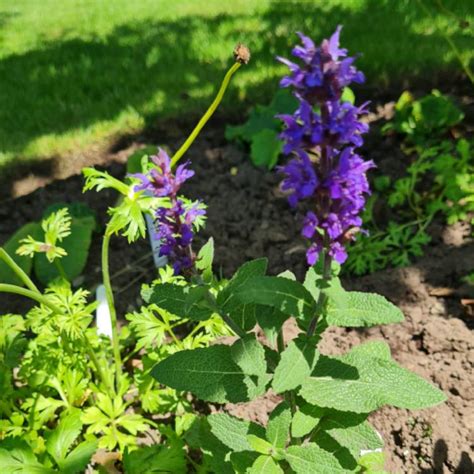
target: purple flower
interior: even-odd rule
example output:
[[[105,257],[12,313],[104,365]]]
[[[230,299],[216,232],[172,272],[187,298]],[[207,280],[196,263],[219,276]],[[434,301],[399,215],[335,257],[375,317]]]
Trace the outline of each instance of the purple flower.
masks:
[[[134,187],[136,191],[143,190],[156,197],[168,197],[171,203],[171,207],[159,207],[155,213],[155,238],[160,241],[160,256],[166,256],[173,265],[174,270],[177,275],[191,268],[195,261],[196,257],[191,248],[194,235],[193,225],[198,217],[205,215],[205,210],[201,207],[199,202],[187,205],[177,195],[183,183],[194,175],[193,171],[188,169],[188,162],[178,166],[175,172],[171,169],[171,160],[165,151],[159,149],[158,154],[151,157],[154,166],[145,174],[139,173],[131,176],[140,180],[140,184]]]
[[[281,82],[282,87],[292,87],[300,105],[293,115],[279,116],[285,127],[280,136],[284,142],[284,153],[293,155],[287,164],[278,169],[285,175],[280,188],[288,194],[289,203],[293,207],[301,201],[309,200],[311,207],[303,222],[302,235],[311,241],[307,253],[307,262],[311,265],[316,263],[322,251],[326,251],[331,258],[342,264],[347,258],[346,245],[360,229],[362,223],[360,215],[365,205],[366,198],[370,191],[366,175],[367,171],[375,165],[372,161],[366,161],[353,150],[363,144],[362,135],[368,131],[368,125],[360,120],[360,115],[367,113],[367,103],[357,107],[341,100],[342,89],[352,82],[363,82],[364,76],[353,66],[354,58],[347,56],[347,50],[339,47],[340,26],[329,40],[324,40],[319,47],[309,38],[299,33],[302,44],[295,47],[291,53],[301,61],[301,65],[279,58],[291,71]]]
[[[290,68],[290,75],[284,77],[280,83],[281,87],[293,87],[297,96],[313,104],[318,101],[339,100],[343,88],[353,82],[360,83],[365,81],[364,75],[353,66],[354,57],[347,57],[347,50],[339,48],[339,37],[342,26],[339,26],[329,40],[324,40],[318,48],[311,39],[300,33],[298,34],[302,42],[302,46],[298,45],[292,51],[292,55],[301,60],[303,64],[299,65],[281,57],[276,58]]]

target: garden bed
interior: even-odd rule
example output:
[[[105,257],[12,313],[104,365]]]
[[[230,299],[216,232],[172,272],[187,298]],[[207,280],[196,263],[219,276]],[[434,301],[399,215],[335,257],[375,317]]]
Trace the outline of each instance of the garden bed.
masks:
[[[372,420],[387,444],[388,469],[397,472],[472,472],[471,447],[469,441],[469,428],[473,426],[473,392],[471,384],[474,348],[472,336],[472,307],[464,301],[473,298],[473,289],[461,281],[474,267],[474,245],[470,230],[466,225],[445,226],[442,221],[434,221],[429,229],[432,240],[424,256],[409,267],[383,270],[361,278],[345,277],[346,288],[378,292],[402,308],[406,318],[404,324],[363,330],[336,329],[328,332],[323,343],[327,353],[339,353],[362,341],[382,338],[388,342],[395,358],[404,366],[438,385],[449,397],[448,402],[428,410],[412,412],[390,408],[380,410]],[[244,151],[223,141],[224,128],[216,118],[213,125],[205,132],[187,154],[197,175],[185,186],[184,193],[190,197],[203,199],[208,206],[207,228],[199,235],[199,245],[212,235],[216,240],[215,271],[229,277],[244,261],[266,255],[269,259],[269,274],[276,274],[288,268],[301,278],[306,270],[304,241],[299,235],[299,223],[302,216],[291,211],[278,188],[279,178],[276,173],[254,168]],[[28,221],[39,220],[46,206],[58,202],[85,201],[97,212],[102,223],[108,206],[114,203],[115,195],[108,191],[82,194],[83,177],[76,175],[65,180],[53,182],[17,199],[9,199],[0,205],[0,242],[5,241],[15,230]],[[154,273],[148,242],[143,240],[130,246],[122,239],[113,239],[111,247],[111,270],[114,288],[120,294],[118,310],[120,316],[141,304],[139,289],[142,282],[152,280]],[[167,143],[175,150],[188,130],[179,124],[174,124],[165,130],[157,130],[151,135],[124,141],[111,152],[88,157],[85,161],[105,165],[113,175],[124,176],[126,157],[143,143]],[[373,159],[385,173],[397,179],[406,165],[396,137],[383,137],[375,123],[363,153]],[[97,233],[93,241],[87,267],[79,283],[93,291],[101,279],[99,260],[101,242]],[[248,404],[229,407],[231,413],[263,422],[276,400],[269,398]],[[15,312],[28,308],[24,299],[2,295],[0,313]],[[31,178],[16,184],[16,193],[23,194],[43,181]],[[380,107],[374,120],[391,112],[389,106]],[[85,163],[70,163],[70,170],[78,171]],[[288,335],[295,329],[288,325]]]

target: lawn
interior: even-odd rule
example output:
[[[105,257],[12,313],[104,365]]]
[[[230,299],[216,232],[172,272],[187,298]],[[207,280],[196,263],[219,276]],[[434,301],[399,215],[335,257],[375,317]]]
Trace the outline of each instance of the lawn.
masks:
[[[205,108],[230,62],[231,51],[238,40],[249,44],[253,54],[251,64],[240,72],[222,106],[227,113],[240,112],[252,102],[266,100],[276,88],[282,69],[274,60],[275,54],[288,55],[295,31],[300,30],[318,38],[331,32],[337,24],[344,24],[343,41],[353,51],[364,51],[359,67],[366,71],[370,87],[384,86],[407,77],[430,77],[444,71],[461,70],[443,35],[448,34],[458,47],[465,62],[474,58],[472,31],[460,25],[460,18],[474,24],[474,3],[470,0],[445,0],[439,9],[439,2],[424,0],[434,16],[429,16],[416,0],[322,0],[291,2],[260,0],[236,0],[229,2],[218,0],[136,0],[23,0],[19,2],[0,0],[0,170],[13,161],[39,159],[79,152],[121,135],[138,131],[158,120],[193,116]]]

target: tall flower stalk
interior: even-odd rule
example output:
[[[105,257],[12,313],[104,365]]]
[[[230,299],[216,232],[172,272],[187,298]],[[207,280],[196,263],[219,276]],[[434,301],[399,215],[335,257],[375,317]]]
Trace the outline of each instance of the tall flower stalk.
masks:
[[[281,185],[282,190],[287,192],[290,205],[294,207],[301,201],[310,202],[310,210],[306,213],[301,234],[310,241],[306,256],[309,265],[314,265],[322,256],[327,270],[332,259],[342,264],[347,258],[346,244],[360,231],[362,223],[360,214],[364,207],[366,197],[370,192],[366,173],[375,163],[363,159],[355,150],[363,144],[362,135],[368,131],[368,125],[359,119],[367,112],[367,102],[358,107],[343,99],[343,89],[353,82],[362,83],[365,77],[354,65],[355,58],[347,56],[347,50],[339,47],[340,25],[329,40],[325,40],[317,47],[310,38],[299,33],[302,44],[292,49],[292,55],[299,60],[298,64],[283,58],[277,58],[289,68],[290,74],[282,79],[280,87],[290,87],[299,102],[299,107],[293,115],[279,115],[285,126],[281,136],[284,143],[284,153],[291,156],[290,161],[279,170],[285,175]]]

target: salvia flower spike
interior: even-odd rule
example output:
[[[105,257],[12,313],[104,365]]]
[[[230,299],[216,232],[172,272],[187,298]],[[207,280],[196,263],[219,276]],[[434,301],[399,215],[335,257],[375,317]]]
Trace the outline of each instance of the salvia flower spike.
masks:
[[[306,213],[301,234],[311,242],[307,254],[308,265],[314,265],[322,254],[328,255],[327,262],[332,259],[342,264],[347,258],[346,244],[360,229],[362,223],[360,214],[364,207],[366,197],[370,192],[366,174],[375,164],[364,159],[354,151],[363,144],[362,135],[368,131],[368,125],[359,119],[367,110],[367,103],[357,107],[342,99],[343,89],[353,82],[360,83],[364,81],[364,75],[353,66],[355,58],[347,56],[347,50],[339,47],[340,25],[329,40],[324,40],[319,47],[309,38],[299,33],[302,44],[295,47],[291,53],[299,60],[299,65],[284,58],[277,59],[289,67],[290,72],[280,83],[281,87],[291,87],[300,105],[293,115],[279,115],[285,127],[280,136],[284,142],[284,153],[292,156],[289,162],[278,169],[285,175],[281,185],[282,190],[288,193],[289,204],[293,207],[303,200],[310,200],[312,209]]]
[[[192,250],[191,245],[194,235],[194,224],[198,216],[205,216],[205,210],[199,202],[189,204],[179,197],[178,193],[183,183],[194,175],[194,171],[188,169],[189,161],[180,165],[172,171],[170,158],[164,150],[159,149],[157,154],[151,157],[154,166],[145,174],[139,173],[131,175],[141,182],[135,187],[136,191],[144,191],[156,197],[168,197],[170,201],[170,206],[159,207],[155,212],[155,238],[160,241],[160,256],[168,256],[176,274],[182,273],[193,266],[196,256]]]

